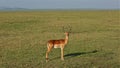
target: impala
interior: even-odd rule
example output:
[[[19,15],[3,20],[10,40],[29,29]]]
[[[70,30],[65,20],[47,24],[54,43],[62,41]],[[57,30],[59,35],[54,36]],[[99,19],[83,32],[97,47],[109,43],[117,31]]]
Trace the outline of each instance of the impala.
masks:
[[[64,52],[63,51],[65,46],[68,42],[69,36],[70,30],[71,32],[71,27],[69,25],[69,31],[67,32],[65,32],[65,39],[54,40],[50,40],[47,42],[47,46],[46,57],[46,63],[48,60],[48,54],[51,50],[53,48],[61,48],[61,60],[64,60]],[[63,29],[64,30],[65,30],[64,26]],[[68,28],[67,27],[67,29],[68,29]]]

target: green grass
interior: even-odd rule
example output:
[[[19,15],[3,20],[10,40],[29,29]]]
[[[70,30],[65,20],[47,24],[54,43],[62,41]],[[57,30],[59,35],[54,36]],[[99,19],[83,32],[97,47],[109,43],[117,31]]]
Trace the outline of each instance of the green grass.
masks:
[[[4,12],[0,12],[0,68],[120,68],[120,17],[120,11],[115,10],[115,11],[110,10],[106,11],[102,10],[104,11],[22,11]],[[50,60],[47,64],[45,60],[46,45],[47,41],[51,39],[59,39],[64,38],[64,35],[62,31],[62,26],[67,26],[69,23],[72,27],[72,31],[69,38],[69,42],[65,48],[64,52],[65,60],[66,61],[61,61],[60,56],[60,49],[54,49],[50,52],[49,56]]]

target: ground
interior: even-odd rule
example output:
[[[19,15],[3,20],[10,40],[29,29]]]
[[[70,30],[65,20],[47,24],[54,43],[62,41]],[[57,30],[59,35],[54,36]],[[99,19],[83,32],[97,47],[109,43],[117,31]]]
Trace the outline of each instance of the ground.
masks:
[[[1,11],[0,14],[0,68],[120,68],[120,39],[120,17],[119,10],[93,10],[95,11],[89,10],[90,11],[84,10],[65,10],[59,11],[55,10],[57,11]],[[62,26],[67,26],[71,24],[72,30],[69,37],[69,42],[66,46],[64,50],[64,54],[65,60],[61,62],[60,55],[60,49],[54,49],[50,52],[49,56],[50,60],[47,64],[45,60],[45,55],[47,48],[47,41],[51,39],[61,39],[65,38],[62,28]]]

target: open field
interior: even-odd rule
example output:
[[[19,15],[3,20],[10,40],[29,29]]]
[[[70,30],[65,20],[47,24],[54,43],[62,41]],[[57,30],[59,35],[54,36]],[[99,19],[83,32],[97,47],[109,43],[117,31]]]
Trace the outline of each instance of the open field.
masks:
[[[120,19],[120,11],[114,10],[113,12],[112,10],[106,11],[105,10],[99,11],[69,11],[65,10],[67,11],[20,11],[4,12],[0,12],[0,68],[120,68]],[[47,40],[54,39],[59,39],[64,38],[64,35],[62,31],[62,25],[67,26],[69,23],[72,27],[72,33],[71,33],[69,38],[69,42],[65,48],[64,52],[65,60],[66,61],[61,61],[60,56],[60,49],[54,49],[50,52],[49,56],[50,60],[47,64],[45,60],[46,44]]]

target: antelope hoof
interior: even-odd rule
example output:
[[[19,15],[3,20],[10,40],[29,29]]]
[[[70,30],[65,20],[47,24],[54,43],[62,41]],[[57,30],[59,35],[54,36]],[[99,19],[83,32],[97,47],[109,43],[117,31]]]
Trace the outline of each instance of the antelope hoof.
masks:
[[[46,62],[48,62],[48,58],[46,58]]]
[[[61,60],[64,61],[63,57]]]

